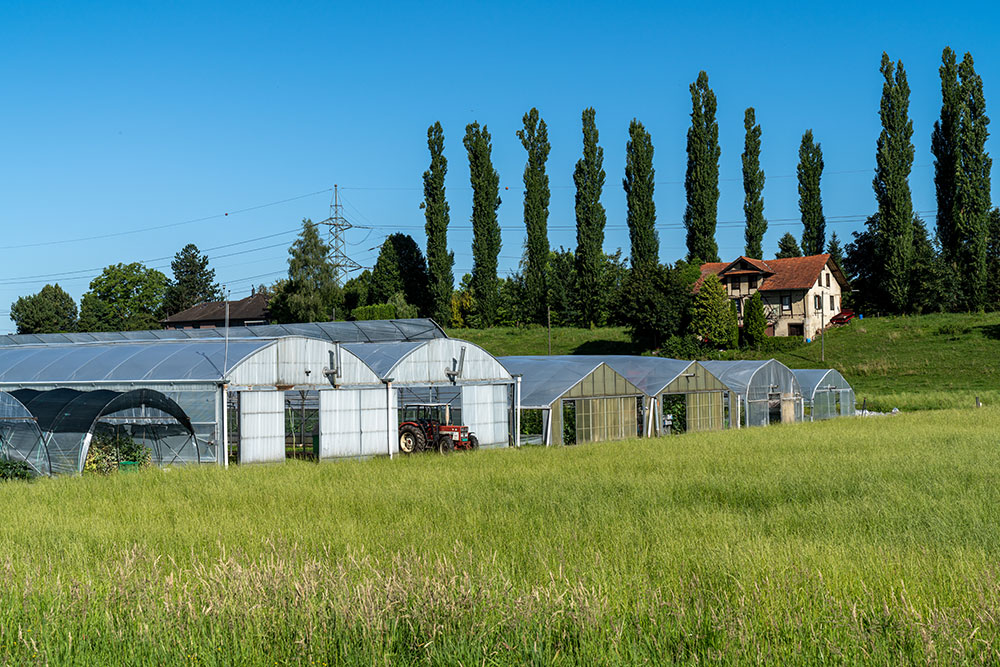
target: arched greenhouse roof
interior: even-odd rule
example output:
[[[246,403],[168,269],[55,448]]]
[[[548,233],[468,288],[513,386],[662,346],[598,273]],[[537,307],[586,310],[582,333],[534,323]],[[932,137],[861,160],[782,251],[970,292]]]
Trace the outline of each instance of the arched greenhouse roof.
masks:
[[[395,319],[389,320],[320,322],[278,325],[260,325],[245,327],[229,327],[229,340],[245,338],[277,338],[289,336],[298,336],[338,343],[428,340],[447,337],[442,328],[430,319]],[[226,337],[226,328],[203,328],[199,329],[174,329],[110,332],[6,335],[0,337],[0,347],[27,345],[141,341],[205,339],[218,339]]]
[[[803,396],[806,400],[813,400],[817,391],[835,389],[853,389],[842,375],[836,369],[794,369],[793,372],[800,384]]]
[[[273,344],[274,340],[230,340],[227,347],[225,340],[170,341],[0,347],[0,385],[156,382],[185,381],[217,381],[223,377],[225,370],[232,369],[243,359]]]
[[[775,359],[765,361],[757,360],[723,361],[715,360],[701,362],[704,367],[724,383],[732,391],[748,400],[760,400],[766,398],[773,388],[782,393],[801,394],[801,389],[793,371]]]
[[[585,359],[593,361],[602,361],[635,385],[647,396],[656,396],[664,392],[681,377],[697,369],[699,362],[652,356],[622,355],[560,355],[559,358],[572,359]],[[724,391],[729,389],[710,373],[703,373],[702,385],[698,389]]]
[[[370,343],[352,343],[341,345],[342,349],[353,355],[366,365],[381,379],[403,384],[434,384],[456,382],[512,382],[512,376],[500,361],[478,345],[457,338],[443,338],[423,341]]]
[[[615,387],[612,394],[624,396],[640,394],[641,390],[629,381],[598,357],[567,355],[553,356],[509,356],[500,358],[501,363],[513,374],[518,374],[522,376],[520,407],[530,409],[547,409],[587,378],[593,375],[603,366],[607,367],[606,373],[614,380]],[[609,392],[600,391],[602,395]]]

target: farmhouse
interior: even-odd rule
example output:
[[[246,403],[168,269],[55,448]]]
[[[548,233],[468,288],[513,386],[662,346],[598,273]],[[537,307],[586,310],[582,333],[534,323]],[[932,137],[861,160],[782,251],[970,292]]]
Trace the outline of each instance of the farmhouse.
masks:
[[[814,338],[842,308],[842,294],[850,288],[844,274],[828,254],[768,260],[754,259],[742,256],[730,263],[706,263],[701,266],[701,274],[696,289],[707,275],[714,274],[718,276],[731,300],[735,303],[741,327],[747,300],[756,292],[760,292],[768,324],[767,333],[773,336],[797,336],[807,338]]]

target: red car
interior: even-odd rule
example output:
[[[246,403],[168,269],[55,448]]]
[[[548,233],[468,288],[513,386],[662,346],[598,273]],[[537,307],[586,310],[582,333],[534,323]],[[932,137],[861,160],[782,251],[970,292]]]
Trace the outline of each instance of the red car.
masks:
[[[842,311],[832,318],[831,317],[830,324],[833,325],[841,325],[846,324],[855,317],[855,313],[851,310],[842,310]]]

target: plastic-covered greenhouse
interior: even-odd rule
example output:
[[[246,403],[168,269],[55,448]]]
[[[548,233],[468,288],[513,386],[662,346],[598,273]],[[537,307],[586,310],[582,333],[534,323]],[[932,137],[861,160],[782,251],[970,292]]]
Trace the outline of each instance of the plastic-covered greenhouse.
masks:
[[[643,430],[647,436],[663,433],[664,428],[671,428],[676,432],[689,432],[724,429],[726,397],[730,389],[698,362],[649,356],[621,355],[572,355],[559,358],[595,361],[605,363],[636,386],[646,397],[643,412]]]
[[[241,462],[284,461],[290,425],[288,407],[292,399],[313,405],[313,456],[320,459],[397,453],[398,449],[398,407],[410,401],[449,401],[484,446],[509,444],[513,378],[495,358],[471,343],[444,336],[440,329],[416,322],[413,341],[332,343],[333,328],[320,325],[285,325],[285,331],[313,331],[315,338],[287,334],[274,338],[181,337],[147,340],[124,338],[95,342],[52,340],[0,344],[0,458],[26,460],[38,474],[79,472],[83,467],[92,437],[101,429],[114,428],[149,448],[154,462],[163,465],[180,462],[228,464],[231,452]],[[346,330],[373,335],[375,329],[348,323]]]
[[[565,444],[614,440],[635,437],[641,433],[642,391],[602,361],[582,356],[507,356],[499,359],[512,374],[522,376],[520,404],[521,410],[538,411],[541,418],[530,436],[539,436],[536,441],[546,444]]]
[[[856,409],[855,395],[852,387],[840,373],[833,369],[797,369],[793,371],[799,382],[803,393],[805,417],[811,421],[821,420],[841,416],[854,416]]]
[[[748,426],[765,426],[771,423],[803,421],[803,403],[801,387],[793,372],[786,366],[773,359],[765,361],[706,361],[702,363],[707,370],[721,380],[732,392],[730,404],[737,405],[738,423]]]

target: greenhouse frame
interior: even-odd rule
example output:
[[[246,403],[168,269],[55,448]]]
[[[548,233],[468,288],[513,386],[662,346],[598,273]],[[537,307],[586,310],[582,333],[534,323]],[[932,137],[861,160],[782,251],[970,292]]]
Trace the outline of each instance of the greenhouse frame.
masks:
[[[521,376],[520,397],[516,404],[519,415],[525,410],[538,410],[542,412],[541,431],[541,442],[546,445],[565,444],[569,433],[574,443],[619,440],[641,435],[643,392],[603,361],[582,356],[506,356],[498,359],[515,376]]]
[[[707,361],[701,362],[706,369],[730,388],[730,405],[735,407],[735,423],[745,426],[764,426],[774,423],[788,423],[803,421],[803,400],[801,387],[794,373],[775,359],[763,361],[750,360],[734,361]]]
[[[804,405],[804,415],[810,422],[842,416],[854,416],[856,412],[856,404],[854,390],[841,373],[833,369],[795,369],[793,372],[801,385]]]
[[[318,405],[319,439],[317,457],[323,459],[398,453],[398,407],[408,394],[436,397],[446,394],[484,446],[503,446],[509,443],[515,381],[497,360],[475,344],[447,337],[435,326],[422,328],[417,341],[338,343],[296,335],[271,338],[178,337],[152,340],[119,339],[99,342],[25,342],[0,347],[0,457],[27,460],[38,474],[81,472],[97,424],[118,426],[144,442],[158,465],[184,462],[229,464],[227,443],[235,442],[240,463],[284,461],[286,448],[285,400],[292,392],[312,395]],[[323,323],[312,327],[322,334]]]

